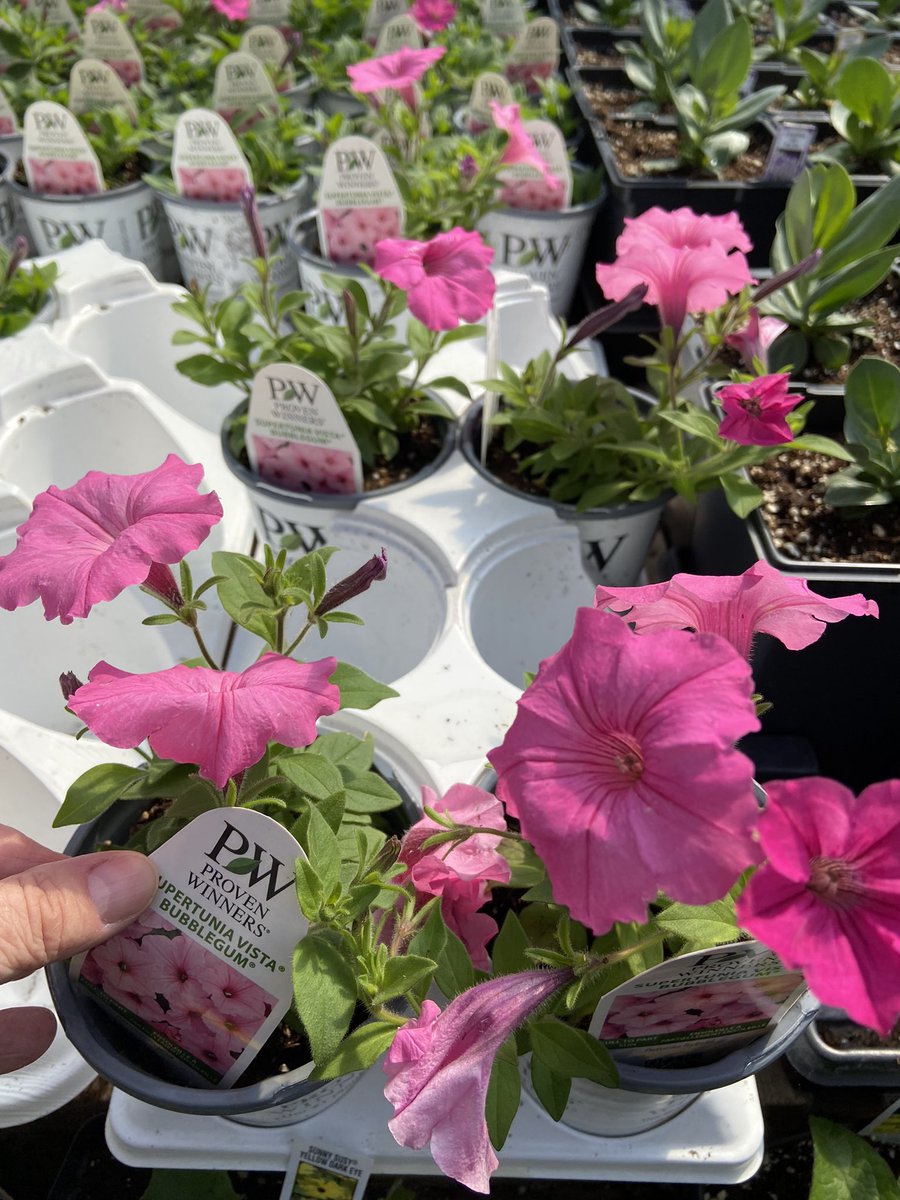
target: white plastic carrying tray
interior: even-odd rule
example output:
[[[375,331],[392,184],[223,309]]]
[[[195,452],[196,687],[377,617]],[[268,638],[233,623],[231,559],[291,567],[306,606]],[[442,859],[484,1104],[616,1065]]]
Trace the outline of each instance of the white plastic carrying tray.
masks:
[[[568,640],[577,606],[591,603],[593,590],[582,569],[578,537],[551,510],[489,487],[456,450],[438,471],[406,490],[368,498],[353,511],[326,518],[304,513],[304,533],[312,543],[341,546],[330,568],[337,579],[385,545],[389,561],[388,577],[353,603],[367,627],[335,626],[322,649],[392,683],[400,697],[346,719],[371,731],[384,748],[402,747],[419,761],[422,777],[442,786],[475,781],[512,720],[524,674]],[[253,517],[245,494],[223,465],[216,429],[235,397],[197,388],[173,370],[181,351],[170,346],[172,289],[95,241],[60,255],[60,317],[51,327],[25,333],[0,348],[0,553],[5,553],[35,494],[50,484],[68,485],[92,468],[125,473],[153,468],[170,451],[205,465],[207,484],[220,492],[226,516],[197,555],[196,579],[213,548],[250,551]],[[16,685],[0,686],[0,791],[13,799],[0,819],[23,826],[30,792],[21,782],[23,770],[44,793],[43,810],[30,835],[60,844],[48,826],[68,782],[84,769],[66,756],[70,731],[55,689],[60,670],[86,670],[101,657],[131,671],[154,669],[189,651],[172,640],[171,627],[136,629],[143,612],[141,593],[133,592],[65,629],[44,623],[38,607],[1,616],[0,653],[5,663],[21,655],[40,669],[10,671]],[[752,1175],[762,1158],[763,1128],[755,1084],[750,1080],[702,1096],[677,1117],[649,1132],[622,1138],[597,1137],[557,1125],[526,1095],[502,1157],[501,1174],[517,1177],[668,1180],[732,1183]],[[287,1132],[156,1110],[117,1091],[110,1106],[107,1134],[112,1153],[129,1164],[144,1166],[274,1169],[287,1167]],[[304,1131],[328,1140],[353,1137],[353,1149],[372,1156],[378,1173],[437,1173],[429,1156],[399,1148],[390,1137],[380,1071],[366,1073],[344,1098],[303,1125]],[[553,345],[545,291],[519,276],[501,275],[499,285],[501,358],[523,364],[537,349],[533,331],[543,325]],[[490,374],[484,341],[455,344],[433,369],[475,383]],[[239,633],[229,647],[229,667],[242,667],[251,650]],[[219,648],[228,642],[228,621],[211,607],[212,637]],[[569,362],[574,374],[603,368],[602,356],[579,355]],[[74,1082],[47,1099],[47,1111],[70,1098]],[[110,752],[81,741],[80,753]],[[447,394],[448,402],[460,412],[461,398]],[[18,1075],[36,1079],[40,1064]]]

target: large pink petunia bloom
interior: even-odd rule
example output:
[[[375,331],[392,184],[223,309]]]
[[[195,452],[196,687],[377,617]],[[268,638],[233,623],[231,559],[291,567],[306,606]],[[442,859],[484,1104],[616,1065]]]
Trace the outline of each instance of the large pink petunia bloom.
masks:
[[[493,304],[495,281],[489,269],[494,253],[479,234],[455,227],[449,231],[437,234],[427,242],[389,238],[377,242],[374,269],[379,276],[406,291],[408,306],[413,316],[433,331],[456,329],[460,322],[475,322],[484,317]]]
[[[802,394],[788,394],[789,378],[786,374],[761,375],[746,383],[729,384],[719,389],[717,395],[725,414],[718,431],[721,437],[743,445],[765,446],[782,444],[792,441],[794,435],[785,417],[803,400]]]
[[[443,45],[416,50],[406,47],[392,53],[364,60],[346,67],[354,91],[360,94],[377,93],[386,89],[396,91],[410,108],[416,107],[414,87],[428,69],[443,57],[447,50]]]
[[[242,20],[246,18],[250,7],[250,0],[211,0],[211,7],[223,15],[230,20]]]
[[[536,169],[552,190],[562,190],[563,184],[552,171],[521,123],[519,104],[513,104],[504,106],[495,101],[490,101],[490,108],[495,126],[507,134],[507,143],[500,162],[507,165],[525,164]]]
[[[785,967],[802,970],[813,992],[823,1003],[844,1008],[854,1020],[887,1035],[900,1012],[900,780],[872,784],[857,797],[837,781],[814,777],[767,783],[768,803],[759,818],[759,835],[768,861],[753,875],[737,906],[739,923],[778,954]]]
[[[462,993],[442,1012],[434,1002],[425,1000],[420,1016],[398,1031],[382,1068],[389,1077],[384,1096],[393,1104],[395,1114],[388,1127],[399,1145],[419,1150],[428,1143],[435,1163],[445,1174],[477,1192],[488,1193],[490,1175],[499,1163],[490,1143],[484,1112],[486,1095],[494,1056],[505,1040],[542,1004],[574,977],[570,969],[529,971],[491,979]]]
[[[198,763],[200,774],[222,788],[233,777],[259,760],[268,741],[275,740],[292,747],[308,746],[315,739],[317,718],[337,712],[340,702],[339,688],[327,681],[337,665],[333,657],[304,665],[269,651],[242,673],[179,666],[142,675],[131,674],[101,662],[89,672],[89,681],[69,697],[68,706],[103,742],[119,748],[134,748],[147,738],[153,750],[161,757],[184,763]]]
[[[547,867],[555,898],[598,934],[617,921],[644,921],[647,902],[663,891],[674,900],[700,905],[721,897],[745,868],[761,857],[751,835],[757,806],[752,791],[752,763],[732,745],[742,735],[758,729],[749,666],[722,637],[663,630],[650,639],[635,635],[621,619],[594,608],[578,610],[573,637],[557,654],[542,663],[536,679],[519,701],[517,715],[501,746],[487,755],[498,774],[497,793]]]
[[[420,28],[427,33],[439,32],[447,27],[456,15],[456,8],[451,0],[415,0],[409,10],[409,14]]]
[[[752,244],[736,212],[716,216],[696,213],[687,207],[667,211],[656,206],[633,218],[625,218],[623,231],[617,239],[616,248],[617,255],[621,255],[642,241],[658,242],[677,248],[699,249],[714,244],[727,252],[735,249],[747,254],[752,248]]]
[[[112,475],[92,471],[67,490],[52,487],[35,498],[31,515],[19,529],[17,545],[10,554],[0,558],[0,607],[11,610],[30,604],[40,596],[48,621],[58,616],[63,624],[70,624],[74,617],[86,617],[95,603],[111,600],[130,586],[144,583],[157,564],[156,576],[172,573],[158,565],[178,562],[203,542],[211,529],[222,517],[222,507],[215,493],[202,495],[196,490],[203,476],[203,466],[186,464],[173,454],[156,470],[136,475]]]
[[[640,587],[596,588],[594,607],[607,608],[626,617],[638,633],[653,633],[665,629],[687,629],[724,636],[745,659],[750,657],[754,633],[761,632],[775,637],[790,650],[800,650],[816,642],[824,633],[826,624],[843,620],[848,615],[878,617],[878,605],[859,594],[827,599],[811,591],[805,580],[787,577],[761,560],[737,576],[702,576],[680,573],[667,582]]]
[[[744,328],[735,333],[726,336],[725,340],[726,344],[736,350],[747,367],[752,371],[754,359],[759,360],[766,368],[768,364],[768,351],[772,344],[788,327],[786,323],[775,317],[769,316],[760,317],[759,310],[754,306],[749,309],[748,321]]]

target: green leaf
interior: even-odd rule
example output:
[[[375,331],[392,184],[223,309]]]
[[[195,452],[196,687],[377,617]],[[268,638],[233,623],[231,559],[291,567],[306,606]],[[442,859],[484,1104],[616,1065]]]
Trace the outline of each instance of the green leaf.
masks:
[[[305,849],[310,861],[322,883],[326,900],[340,891],[341,878],[340,874],[341,860],[340,849],[336,835],[317,808],[312,806],[309,813]]]
[[[822,165],[813,169],[840,173],[840,177],[819,178],[819,190],[816,204],[814,236],[820,237],[816,244],[826,249],[813,274],[814,279],[823,280],[839,269],[862,259],[887,245],[900,226],[900,176],[890,180],[853,210],[851,219],[845,214],[839,236],[831,232],[837,220],[837,201],[829,200],[831,189],[840,189],[844,198],[842,204],[846,206],[846,187],[850,188],[855,200],[855,189],[845,169],[839,164]],[[830,202],[835,209],[827,235],[824,227],[820,230],[820,224],[825,222],[824,210]]]
[[[446,933],[446,943],[434,977],[436,983],[441,992],[447,999],[451,1000],[474,984],[474,970],[467,950],[459,938],[447,928]]]
[[[743,17],[739,17],[731,24],[726,26],[715,35],[702,58],[691,64],[691,81],[707,95],[721,99],[737,93],[749,70],[752,57],[752,36],[749,22]]]
[[[141,778],[141,769],[120,764],[109,763],[98,765],[89,769],[72,783],[61,806],[52,823],[54,828],[87,822],[107,811],[121,796],[128,784]]]
[[[325,898],[321,881],[313,868],[306,858],[298,856],[295,861],[295,882],[299,905],[304,915],[311,922],[316,921]],[[296,836],[292,828],[291,834]]]
[[[262,570],[261,565],[247,556],[225,551],[215,551],[212,556],[213,570],[221,579],[216,586],[219,600],[228,615],[239,625],[262,638],[270,645],[274,645],[276,626],[275,615],[270,616],[265,610],[275,610],[274,601],[264,593],[260,581]],[[258,605],[262,608],[249,615],[244,611],[248,604]]]
[[[310,1043],[316,1065],[320,1067],[332,1060],[347,1031],[356,1006],[357,990],[355,973],[333,944],[323,935],[312,932],[300,941],[294,951],[293,964],[294,1002]]]
[[[168,614],[158,614],[143,619],[141,623],[145,626],[157,626],[173,624],[180,621],[180,616],[170,613]]]
[[[326,759],[313,751],[302,751],[295,754],[279,755],[276,761],[277,772],[285,777],[305,795],[315,800],[322,800],[344,789],[344,780],[338,768]]]
[[[813,1178],[808,1200],[899,1200],[900,1188],[889,1166],[875,1149],[861,1138],[843,1127],[821,1117],[810,1117],[814,1154]]]
[[[532,968],[534,964],[525,956],[525,951],[530,945],[529,939],[517,916],[513,911],[508,911],[494,941],[491,951],[491,959],[495,974],[509,974]]]
[[[565,1024],[551,1017],[532,1022],[529,1027],[533,1054],[554,1071],[568,1078],[585,1078],[606,1087],[616,1087],[618,1083],[618,1074],[608,1051],[597,1039],[584,1031]]]
[[[154,1168],[147,1189],[143,1193],[139,1200],[242,1200],[242,1196],[233,1189],[228,1172],[219,1171]]]
[[[225,383],[240,383],[245,379],[246,373],[243,369],[235,365],[223,362],[207,354],[197,354],[175,363],[177,371],[195,382],[205,386],[215,387]]]
[[[510,867],[511,874],[508,886],[514,888],[531,888],[546,879],[546,869],[531,845],[524,841],[515,841],[508,839],[503,839],[497,848]]]
[[[225,866],[225,870],[237,875],[244,875],[248,874],[261,864],[258,859],[245,857],[240,857],[234,859]]]
[[[891,74],[883,64],[872,58],[860,58],[847,63],[839,75],[835,85],[835,97],[863,122],[880,130],[888,125],[894,94],[894,84]]]
[[[432,978],[437,965],[435,961],[429,958],[411,954],[388,959],[385,965],[381,985],[372,999],[373,1005],[380,1005],[414,990],[420,984],[424,984]]]
[[[739,934],[733,903],[723,899],[701,906],[692,906],[680,903],[673,903],[657,916],[656,923],[663,931],[682,939],[683,943],[678,952],[686,953],[736,941]]]
[[[374,744],[371,734],[366,734],[362,739],[345,731],[319,734],[312,748],[317,755],[327,759],[340,769],[343,775],[345,768],[350,776],[367,771],[371,768],[373,760]]]
[[[565,1112],[571,1089],[571,1079],[556,1072],[536,1055],[532,1055],[531,1064],[531,1078],[536,1096],[554,1121],[559,1121]]]
[[[419,929],[410,941],[408,949],[410,953],[431,959],[435,962],[439,962],[446,946],[447,938],[447,928],[443,920],[439,905],[434,905],[424,924]]]
[[[372,771],[362,775],[358,775],[346,781],[345,788],[346,806],[347,812],[370,813],[387,811],[402,805],[402,798],[386,780]]]
[[[329,1080],[351,1072],[364,1070],[373,1065],[383,1053],[389,1049],[398,1031],[395,1026],[380,1022],[369,1022],[354,1030],[342,1043],[336,1054],[323,1066],[315,1068],[310,1076],[310,1080]]]
[[[758,487],[742,476],[736,475],[720,475],[719,480],[730,508],[742,519],[759,506],[762,501],[762,493]]]
[[[373,679],[363,671],[345,662],[339,662],[329,680],[341,690],[341,708],[369,709],[382,700],[396,697],[398,693],[393,689]]]
[[[515,1038],[513,1037],[503,1043],[496,1055],[492,1067],[485,1103],[485,1117],[492,1146],[498,1151],[502,1149],[519,1108],[521,1096],[521,1087]]]

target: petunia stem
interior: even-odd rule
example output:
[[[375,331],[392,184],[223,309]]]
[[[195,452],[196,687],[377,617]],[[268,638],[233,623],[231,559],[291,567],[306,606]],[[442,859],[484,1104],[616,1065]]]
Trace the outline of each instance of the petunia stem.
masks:
[[[200,632],[195,619],[194,620],[186,622],[191,630],[197,643],[203,657],[210,668],[217,671],[222,669],[216,662],[205,643]]]

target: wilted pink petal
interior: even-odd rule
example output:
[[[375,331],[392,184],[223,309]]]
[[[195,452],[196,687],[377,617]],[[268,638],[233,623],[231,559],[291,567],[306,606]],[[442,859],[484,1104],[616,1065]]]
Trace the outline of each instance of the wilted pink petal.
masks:
[[[525,164],[536,169],[552,190],[562,190],[563,184],[552,171],[521,123],[519,104],[513,104],[504,106],[492,100],[490,106],[495,126],[507,134],[507,143],[500,162],[509,165]]]
[[[616,251],[620,256],[640,241],[657,241],[675,248],[700,248],[715,244],[728,253],[733,248],[747,254],[753,247],[736,211],[718,216],[696,213],[688,207],[668,211],[656,206],[633,218],[625,218],[623,231],[616,242]]]
[[[493,259],[493,249],[484,242],[480,234],[455,227],[448,232],[437,234],[427,242],[388,238],[377,242],[374,269],[378,275],[406,291],[409,309],[418,320],[434,331],[455,329],[461,322],[479,321],[489,311],[493,302],[496,281],[488,268]]]
[[[900,780],[871,784],[858,797],[833,779],[811,778],[767,783],[768,803],[759,818],[759,835],[768,861],[753,875],[737,906],[740,924],[776,952],[786,968],[801,970],[819,1001],[845,1009],[854,1020],[887,1036],[900,1012]]]
[[[171,454],[161,466],[150,472],[133,475],[111,475],[91,471],[72,487],[62,490],[53,486],[35,498],[30,518],[19,528],[16,548],[0,560],[0,607],[12,610],[41,598],[48,621],[58,616],[64,625],[76,617],[86,617],[95,603],[113,599],[129,586],[144,583],[155,563],[176,563],[200,545],[223,514],[216,494],[202,495],[196,490],[203,476],[203,466],[186,464]]]
[[[793,440],[793,433],[786,419],[787,414],[803,400],[802,394],[788,394],[789,378],[786,373],[760,376],[746,383],[730,384],[720,388],[716,394],[725,414],[718,431],[721,437],[743,445],[765,446],[783,444]]]
[[[426,71],[444,56],[446,49],[443,45],[416,50],[406,47],[389,54],[365,60],[346,68],[354,91],[360,94],[371,94],[387,89],[397,91],[410,107],[415,108],[413,85],[419,81]]]
[[[70,697],[69,707],[104,743],[121,748],[134,748],[146,739],[160,757],[199,765],[201,775],[223,788],[232,777],[258,761],[270,739],[292,747],[308,746],[315,739],[317,718],[337,712],[340,701],[339,689],[327,681],[337,665],[333,657],[305,665],[269,651],[242,673],[179,666],[142,675],[128,674],[101,661],[89,674],[89,681]]]
[[[761,632],[778,638],[788,649],[799,650],[816,642],[825,631],[825,625],[843,620],[848,615],[878,617],[878,605],[859,594],[830,598],[816,595],[804,580],[785,576],[761,560],[739,576],[702,576],[679,573],[667,582],[640,587],[596,588],[594,607],[609,609],[625,617],[638,633],[654,633],[663,629],[691,629],[697,632],[717,634],[727,639],[743,657],[749,658],[754,633]]]
[[[750,308],[747,324],[743,329],[725,337],[726,344],[738,352],[748,369],[753,370],[754,359],[759,360],[767,368],[768,362],[768,351],[773,342],[788,328],[787,324],[775,317],[768,316],[760,317],[759,311],[755,306]]]
[[[543,1003],[574,978],[571,970],[532,970],[491,979],[460,994],[442,1013],[432,1001],[425,1000],[420,1016],[399,1030],[382,1066],[389,1079],[384,1094],[394,1107],[395,1116],[388,1125],[398,1144],[418,1150],[429,1143],[434,1162],[447,1175],[474,1191],[488,1194],[490,1175],[499,1163],[489,1141],[484,1113],[486,1096],[494,1056],[505,1040]]]
[[[409,9],[409,14],[423,31],[431,33],[443,30],[454,18],[456,14],[456,8],[451,0],[415,0]]]
[[[557,654],[541,663],[537,678],[520,699],[517,715],[502,745],[487,755],[498,773],[497,793],[547,867],[555,898],[598,934],[617,921],[645,920],[647,902],[661,892],[690,904],[704,904],[721,896],[759,855],[751,836],[756,807],[752,787],[752,763],[732,745],[739,737],[760,727],[751,698],[753,687],[748,665],[722,637],[664,631],[651,638],[637,637],[618,617],[584,607],[577,612],[573,637]]]

